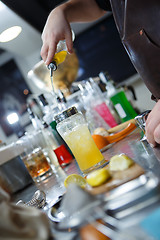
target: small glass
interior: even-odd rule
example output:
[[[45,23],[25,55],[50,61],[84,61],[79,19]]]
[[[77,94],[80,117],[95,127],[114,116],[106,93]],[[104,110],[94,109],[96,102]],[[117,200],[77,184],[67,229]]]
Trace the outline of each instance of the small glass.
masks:
[[[84,175],[97,168],[102,167],[102,165],[106,163],[104,157],[100,151],[97,147],[93,139],[89,130],[86,122],[82,114],[78,112],[76,108],[75,107],[71,107],[71,108],[55,116],[55,119],[57,123],[57,129],[59,133],[63,138],[66,142],[74,155],[77,162],[80,168]]]
[[[63,167],[69,164],[73,159],[72,155],[71,155],[64,145],[61,145],[55,149],[54,150],[55,153],[57,157],[59,164]]]
[[[38,183],[46,179],[52,175],[53,171],[50,164],[52,160],[50,159],[49,152],[46,147],[45,140],[41,132],[35,132],[31,134],[28,134],[28,133],[17,141],[17,146],[21,147],[23,149],[23,153],[21,154],[21,158],[23,161],[29,173],[34,181]]]

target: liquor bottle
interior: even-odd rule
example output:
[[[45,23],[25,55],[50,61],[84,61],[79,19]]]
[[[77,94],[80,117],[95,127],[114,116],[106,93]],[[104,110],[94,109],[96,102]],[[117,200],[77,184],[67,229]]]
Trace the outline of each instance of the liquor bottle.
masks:
[[[43,114],[45,114],[49,112],[51,112],[51,107],[48,102],[44,95],[45,94],[40,94],[38,97],[40,105],[42,108]]]
[[[136,117],[137,115],[136,111],[133,108],[131,104],[128,100],[125,93],[123,88],[115,88],[115,87],[109,76],[108,76],[102,72],[99,75],[100,79],[104,82],[106,83],[106,87],[107,93],[108,98],[110,99],[113,105],[121,120],[121,122],[124,122],[131,119]]]
[[[86,89],[86,88],[83,87],[82,84],[79,84],[80,92],[81,93],[79,98],[81,103],[83,104],[83,108],[84,108],[83,114],[85,118],[86,122],[87,120],[89,131],[90,129],[91,134],[93,134],[94,130],[99,127],[107,129],[111,128],[109,126],[103,118],[99,115],[97,111],[96,112],[93,106],[92,107],[93,99],[92,93],[90,97],[90,95]]]
[[[35,114],[32,110],[29,104],[27,106],[27,110],[29,114],[29,117],[34,128],[36,130],[42,129],[42,124],[41,120],[36,116],[38,115],[35,115]]]
[[[50,69],[50,75],[52,78],[53,72],[54,71],[56,70],[58,65],[65,61],[65,59],[67,55],[67,50],[66,41],[64,40],[60,40],[57,45],[56,52],[53,58],[53,60],[48,66],[49,71]],[[72,32],[72,41],[74,41],[75,35],[73,31]]]
[[[52,132],[58,143],[58,147],[54,149],[54,151],[58,159],[60,165],[63,167],[67,165],[72,162],[73,158],[73,155],[68,146],[58,132],[56,128],[57,123],[55,122],[57,121],[53,121],[50,123],[51,129],[52,127]]]
[[[90,77],[88,81],[86,81],[85,88],[87,93],[83,96],[84,99],[84,96],[89,103],[90,101],[90,105],[94,111],[98,113],[101,118],[106,122],[109,127],[113,127],[117,125],[117,123],[115,119],[111,113],[109,108],[106,103],[103,97],[102,93],[100,89],[93,79],[91,78]]]
[[[50,126],[44,121],[40,121],[36,115],[28,108],[28,109],[30,116],[31,121],[36,131],[41,131],[44,138],[47,146],[48,146],[48,150],[47,150],[50,156],[51,163],[53,168],[56,170],[59,166],[63,167],[70,163],[73,159],[72,155],[71,154],[65,145],[64,142],[56,131],[54,133],[54,131],[51,126]],[[53,127],[53,122],[52,125]]]
[[[32,98],[28,98],[27,101],[27,107],[28,105],[33,112],[34,113],[35,113],[38,118],[42,118],[43,114],[43,113],[39,104],[39,103],[36,98],[30,97]]]
[[[49,71],[50,69],[50,76],[52,88],[53,95],[55,96],[57,95],[55,89],[54,90],[53,75],[54,71],[58,70],[57,69],[57,66],[63,62],[64,62],[65,59],[67,55],[67,48],[66,41],[64,40],[60,40],[57,45],[56,51],[54,57],[53,56],[53,60],[48,66]],[[75,36],[73,31],[71,32],[72,34],[72,41],[74,41]]]
[[[54,115],[58,114],[59,110],[57,104],[49,104],[45,96],[43,95],[45,94],[42,94],[38,96],[39,102],[42,109],[43,115],[43,120],[49,125],[54,119]],[[55,103],[54,100],[53,102]]]
[[[68,103],[67,105],[67,101],[62,91],[59,89],[56,95],[57,106],[59,110],[59,111],[63,111],[67,109]]]

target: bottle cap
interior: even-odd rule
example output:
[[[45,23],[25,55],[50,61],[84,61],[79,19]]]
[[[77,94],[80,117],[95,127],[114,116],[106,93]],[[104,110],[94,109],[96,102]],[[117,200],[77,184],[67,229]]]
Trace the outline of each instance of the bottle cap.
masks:
[[[49,105],[44,95],[42,94],[38,96],[38,97],[40,101],[41,106],[44,106]]]
[[[52,121],[50,124],[50,125],[52,129],[56,129],[56,125],[57,125],[56,121]]]
[[[77,111],[76,107],[72,107],[70,108],[55,116],[54,116],[56,123],[58,123],[75,114],[79,112]]]
[[[47,66],[50,71],[50,77],[54,76],[53,75],[53,71],[57,70],[57,65],[55,61],[52,62]]]
[[[48,128],[50,126],[44,121],[42,121],[43,128]]]

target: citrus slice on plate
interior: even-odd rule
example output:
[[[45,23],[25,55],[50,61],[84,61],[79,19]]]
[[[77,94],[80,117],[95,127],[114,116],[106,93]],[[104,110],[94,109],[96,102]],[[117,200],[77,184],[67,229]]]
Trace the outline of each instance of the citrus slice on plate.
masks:
[[[68,176],[67,176],[64,182],[64,186],[67,188],[69,184],[73,184],[73,183],[78,185],[83,188],[85,188],[86,184],[86,182],[85,178],[80,175],[76,174],[72,174]]]
[[[109,170],[112,171],[122,171],[129,168],[134,162],[130,157],[125,154],[121,153],[123,154],[115,155],[112,157],[111,158],[109,164]]]
[[[93,171],[87,175],[86,180],[89,185],[93,187],[95,187],[99,186],[103,184],[110,178],[110,174],[108,170],[109,169],[103,168],[101,169],[100,169]]]

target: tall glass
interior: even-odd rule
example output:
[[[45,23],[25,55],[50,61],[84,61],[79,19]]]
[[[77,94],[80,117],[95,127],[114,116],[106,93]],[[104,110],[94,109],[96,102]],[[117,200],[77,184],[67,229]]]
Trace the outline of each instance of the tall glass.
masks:
[[[82,114],[77,111],[75,107],[73,107],[69,109],[54,117],[57,122],[57,129],[60,134],[66,142],[70,148],[73,153],[78,164],[81,170],[84,174],[86,174],[93,170],[98,168],[107,162],[105,161],[104,157],[97,147],[93,139],[89,130],[86,122]]]

